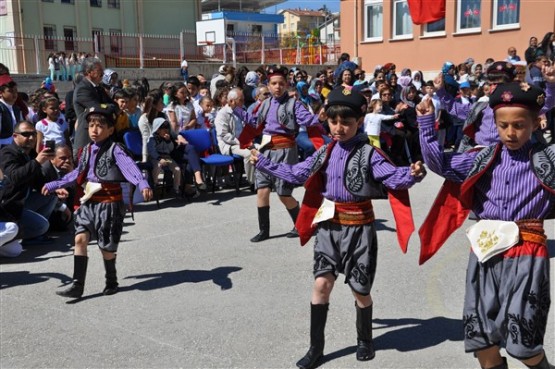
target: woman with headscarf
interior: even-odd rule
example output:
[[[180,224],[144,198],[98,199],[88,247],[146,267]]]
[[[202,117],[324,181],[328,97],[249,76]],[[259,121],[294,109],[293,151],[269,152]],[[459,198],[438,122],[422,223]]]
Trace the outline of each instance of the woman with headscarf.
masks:
[[[245,84],[243,88],[244,102],[246,107],[250,106],[251,104],[255,102],[254,93],[259,84],[260,78],[258,73],[254,71],[249,71],[245,77]]]
[[[400,119],[404,126],[402,129],[404,130],[406,134],[405,138],[407,144],[408,154],[411,153],[409,158],[407,154],[407,159],[410,159],[410,162],[415,162],[422,159],[419,141],[419,135],[416,110],[416,106],[419,102],[418,91],[415,86],[411,84],[403,88],[401,92],[400,98],[403,105]]]
[[[298,81],[296,85],[296,87],[298,94],[298,98],[313,115],[311,104],[311,100],[309,94],[309,85],[304,81]]]
[[[310,82],[310,87],[308,91],[308,94],[311,100],[311,102],[316,103],[314,102],[319,103],[321,104],[324,100],[323,96],[321,94],[323,83],[321,79],[315,78]]]
[[[412,73],[412,83],[416,88],[419,92],[421,92],[423,77],[423,75],[421,71],[417,70]]]

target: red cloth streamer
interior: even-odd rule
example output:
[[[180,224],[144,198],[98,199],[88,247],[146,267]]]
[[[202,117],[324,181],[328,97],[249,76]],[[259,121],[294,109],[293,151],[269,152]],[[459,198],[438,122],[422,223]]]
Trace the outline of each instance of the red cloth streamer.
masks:
[[[441,19],[445,18],[445,0],[408,0],[409,9],[410,13],[413,23],[418,25],[430,23],[437,21]]]

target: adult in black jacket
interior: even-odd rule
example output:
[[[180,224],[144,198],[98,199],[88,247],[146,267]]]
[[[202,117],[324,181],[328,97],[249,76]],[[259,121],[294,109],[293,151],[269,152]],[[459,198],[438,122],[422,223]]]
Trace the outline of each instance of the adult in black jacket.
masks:
[[[44,177],[41,170],[41,165],[52,158],[54,153],[45,148],[37,156],[34,150],[36,143],[36,131],[33,125],[23,120],[14,127],[13,143],[4,147],[0,151],[0,168],[3,172],[4,176],[9,178],[10,185],[2,190],[0,201],[0,221],[8,221],[17,223],[20,231],[19,238],[32,239],[43,235],[47,232],[49,224],[46,218],[24,207],[25,200],[32,188],[40,187],[44,182]]]
[[[74,143],[73,147],[75,160],[77,158],[77,154],[80,149],[90,142],[86,121],[83,113],[92,107],[101,108],[101,104],[111,104],[115,105],[114,101],[110,98],[104,89],[101,85],[103,74],[103,67],[101,62],[97,59],[91,58],[87,58],[82,62],[84,79],[75,87],[73,101],[73,105],[77,119],[77,125],[75,131]]]

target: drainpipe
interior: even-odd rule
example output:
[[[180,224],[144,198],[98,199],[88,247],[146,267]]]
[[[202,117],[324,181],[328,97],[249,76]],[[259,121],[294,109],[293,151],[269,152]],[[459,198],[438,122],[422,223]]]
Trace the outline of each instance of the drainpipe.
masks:
[[[354,50],[354,54],[353,58],[358,57],[358,5],[359,1],[355,0],[354,5]]]

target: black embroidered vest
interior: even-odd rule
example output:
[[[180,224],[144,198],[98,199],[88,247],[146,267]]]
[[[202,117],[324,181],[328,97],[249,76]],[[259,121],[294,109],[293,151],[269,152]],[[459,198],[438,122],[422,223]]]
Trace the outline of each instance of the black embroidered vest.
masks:
[[[125,150],[119,143],[115,143],[110,140],[108,140],[102,144],[96,157],[96,161],[94,164],[94,171],[100,182],[108,182],[115,183],[127,181],[116,164],[114,152],[116,145],[120,146],[120,149]],[[83,174],[86,177],[88,169],[90,156],[90,151],[92,143],[88,143],[83,149],[80,159],[80,167],[82,170],[79,175],[80,178]]]
[[[360,134],[359,141],[349,154],[346,167],[344,173],[344,186],[353,195],[361,198],[378,199],[388,199],[387,191],[384,185],[373,178],[370,168],[371,165],[370,160],[372,153],[376,148],[369,144],[368,138],[366,134]],[[319,149],[311,169],[311,175],[319,171],[326,163],[326,151],[329,144],[326,144]]]
[[[296,100],[293,98],[288,98],[284,103],[280,104],[278,108],[276,120],[282,125],[292,132],[293,135],[296,132],[297,128],[295,113],[295,106]],[[271,98],[264,100],[261,105],[259,111],[257,118],[257,125],[265,124],[270,107],[271,101],[275,98],[271,97]]]

